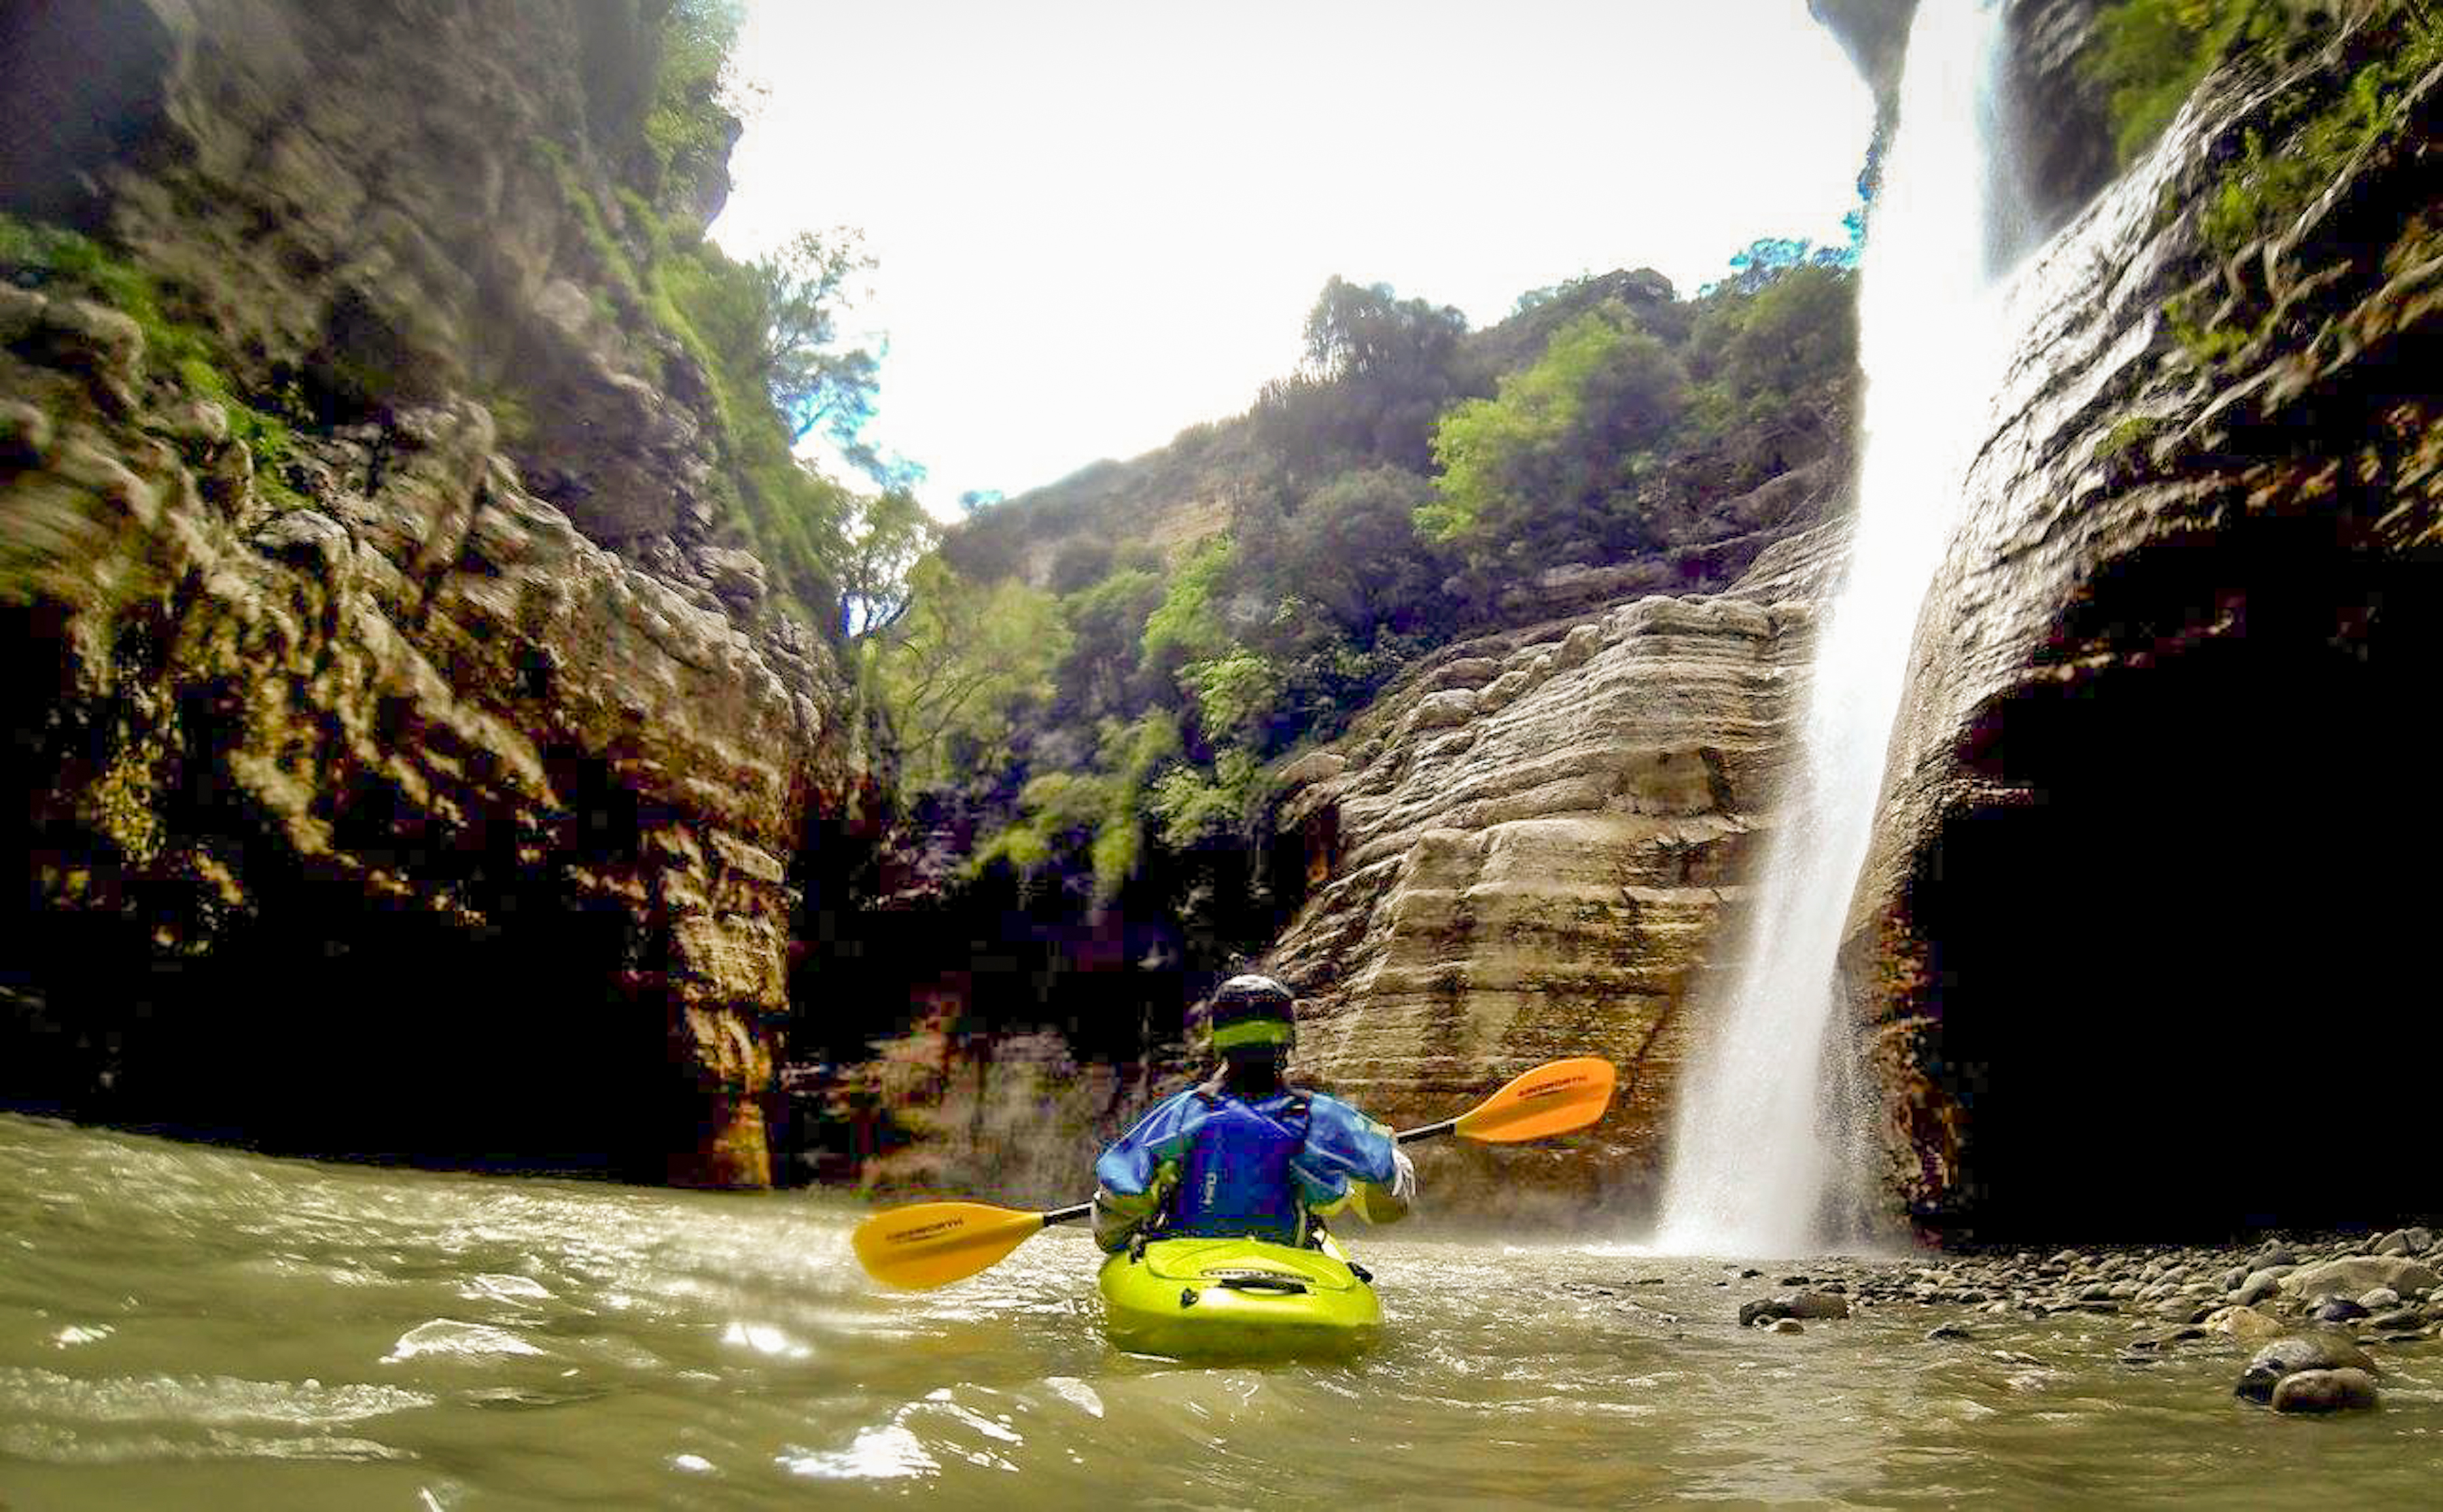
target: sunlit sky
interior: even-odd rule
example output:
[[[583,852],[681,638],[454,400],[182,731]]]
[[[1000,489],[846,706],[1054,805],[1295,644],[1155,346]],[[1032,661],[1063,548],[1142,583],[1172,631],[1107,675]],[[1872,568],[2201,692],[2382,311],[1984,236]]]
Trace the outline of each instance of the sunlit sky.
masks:
[[[1801,0],[1247,0],[1199,8],[1155,0],[753,0],[737,56],[752,104],[716,239],[735,256],[758,256],[804,229],[856,226],[880,264],[848,329],[890,339],[872,439],[928,469],[921,497],[941,515],[971,488],[1020,492],[1099,459],[1147,452],[1191,423],[1243,412],[1263,381],[1295,366],[1304,313],[1332,274],[1459,306],[1478,327],[1505,316],[1519,293],[1582,274],[1650,265],[1690,293],[1754,237],[1774,233],[1838,244],[1872,125],[1869,94]]]

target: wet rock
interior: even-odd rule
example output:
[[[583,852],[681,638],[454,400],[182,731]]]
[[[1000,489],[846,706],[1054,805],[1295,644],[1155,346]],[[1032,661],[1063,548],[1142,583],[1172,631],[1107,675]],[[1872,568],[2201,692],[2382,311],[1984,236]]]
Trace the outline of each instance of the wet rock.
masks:
[[[1969,1341],[1975,1337],[1973,1332],[1963,1325],[1956,1323],[1943,1323],[1927,1332],[1923,1337],[1927,1342],[1947,1341]]]
[[[2371,1313],[2380,1312],[2397,1305],[2401,1300],[2400,1295],[2388,1286],[2379,1286],[2369,1290],[2356,1299],[2357,1304]]]
[[[2434,1237],[2432,1231],[2422,1226],[2397,1228],[2382,1236],[2372,1248],[2378,1256],[2421,1256],[2434,1247]]]
[[[2208,1315],[2200,1326],[2212,1332],[2226,1334],[2242,1343],[2250,1343],[2274,1337],[2285,1332],[2287,1325],[2274,1317],[2256,1308],[2233,1306],[2217,1309]]]
[[[1794,1295],[1757,1300],[1743,1304],[1739,1310],[1739,1321],[1742,1326],[1752,1326],[1760,1322],[1790,1318],[1823,1319],[1846,1318],[1852,1316],[1849,1300],[1843,1294],[1820,1291],[1809,1291]]]
[[[1777,1318],[1770,1323],[1768,1331],[1776,1334],[1800,1334],[1805,1331],[1802,1324],[1793,1318]]]
[[[2328,1372],[2349,1368],[2378,1374],[2374,1360],[2344,1334],[2320,1331],[2286,1337],[2263,1347],[2251,1358],[2233,1392],[2258,1402],[2269,1401],[2283,1378],[2304,1372]]]
[[[760,604],[767,594],[767,585],[762,562],[750,553],[723,547],[707,547],[698,550],[697,559],[708,580],[710,592],[720,599],[748,609]]]
[[[2360,1255],[2336,1259],[2292,1272],[2283,1280],[2282,1290],[2312,1304],[2334,1296],[2355,1296],[2376,1287],[2388,1287],[2402,1297],[2423,1296],[2438,1285],[2437,1272],[2422,1262],[2395,1257]]]
[[[2283,1279],[2292,1273],[2292,1267],[2287,1263],[2263,1267],[2252,1271],[2233,1292],[2232,1300],[2239,1306],[2253,1306],[2274,1297],[2280,1291]]]
[[[1347,758],[1336,753],[1325,751],[1311,751],[1287,765],[1280,773],[1279,780],[1285,789],[1300,787],[1339,776],[1350,765]]]
[[[2281,1378],[2271,1392],[2270,1404],[2275,1411],[2287,1413],[2316,1413],[2372,1409],[2380,1406],[2380,1396],[2375,1377],[2360,1368],[2301,1371]]]
[[[2368,1318],[2367,1327],[2371,1333],[2391,1335],[2416,1330],[2426,1322],[2425,1315],[2418,1309],[2411,1306],[2375,1314]]]
[[[2370,1316],[2368,1309],[2350,1300],[2337,1297],[2329,1299],[2316,1307],[2309,1316],[2314,1321],[2325,1324],[2343,1324],[2366,1318]]]

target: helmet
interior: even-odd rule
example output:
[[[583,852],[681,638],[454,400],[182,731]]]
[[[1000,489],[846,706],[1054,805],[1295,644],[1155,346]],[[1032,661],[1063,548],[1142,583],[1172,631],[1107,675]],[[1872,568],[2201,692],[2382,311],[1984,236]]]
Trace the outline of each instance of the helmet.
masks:
[[[1226,1055],[1290,1046],[1295,1039],[1294,995],[1279,982],[1264,975],[1247,974],[1230,978],[1216,991],[1208,1018],[1213,1051]]]

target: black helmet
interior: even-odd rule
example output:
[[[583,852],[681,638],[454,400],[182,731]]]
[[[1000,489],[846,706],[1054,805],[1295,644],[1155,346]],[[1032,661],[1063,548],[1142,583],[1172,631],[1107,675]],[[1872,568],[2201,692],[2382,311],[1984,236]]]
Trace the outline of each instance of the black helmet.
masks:
[[[1230,978],[1216,992],[1210,1008],[1209,1024],[1213,1051],[1225,1055],[1290,1046],[1295,1037],[1295,998],[1288,988],[1276,980],[1263,975],[1248,974]]]

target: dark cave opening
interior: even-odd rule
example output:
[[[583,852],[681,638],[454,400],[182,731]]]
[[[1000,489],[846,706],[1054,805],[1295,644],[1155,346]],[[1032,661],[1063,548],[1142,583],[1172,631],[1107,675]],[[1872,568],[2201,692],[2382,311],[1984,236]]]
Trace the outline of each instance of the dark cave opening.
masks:
[[[243,877],[237,907],[174,856],[138,865],[94,829],[85,809],[121,738],[109,728],[63,719],[13,728],[3,773],[27,798],[10,825],[28,871],[8,915],[14,948],[0,968],[0,1107],[293,1154],[658,1182],[699,1149],[698,1105],[671,1051],[661,979],[627,906],[575,885],[569,862],[614,863],[637,848],[635,799],[594,764],[554,756],[550,765],[586,856],[529,858],[516,815],[480,815],[446,834],[372,772],[340,772],[317,810],[344,863],[304,857],[256,805],[228,784],[213,744],[226,738],[225,686],[205,683],[184,691],[179,727],[187,746],[157,769],[160,834],[203,845]],[[29,694],[64,679],[62,661],[28,656],[9,680]],[[359,864],[415,880],[413,902],[356,872]]]
[[[2443,821],[2423,732],[2443,647],[2443,563],[2385,557],[2337,540],[2333,525],[2293,518],[2155,548],[2110,574],[2063,627],[2062,646],[2117,651],[2112,667],[1988,709],[1968,755],[1971,769],[2032,801],[1956,813],[1918,859],[1910,912],[1929,949],[1939,1023],[1932,1073],[1965,1110],[1960,1179],[1944,1209],[1918,1217],[1957,1239],[2214,1239],[2255,1228],[2352,1228],[2443,1215],[2435,1118],[2422,1090],[2432,1000],[2421,950]]]

